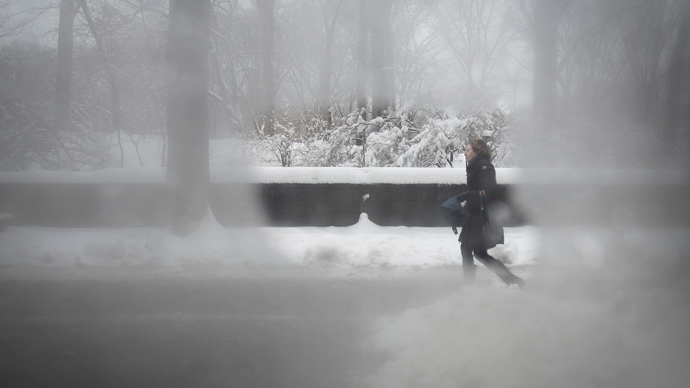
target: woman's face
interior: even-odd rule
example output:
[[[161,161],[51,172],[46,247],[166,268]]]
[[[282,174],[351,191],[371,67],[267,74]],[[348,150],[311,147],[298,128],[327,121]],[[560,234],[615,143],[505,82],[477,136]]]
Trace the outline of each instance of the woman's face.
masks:
[[[468,162],[474,158],[477,154],[476,153],[470,144],[467,144],[464,153],[466,161]]]

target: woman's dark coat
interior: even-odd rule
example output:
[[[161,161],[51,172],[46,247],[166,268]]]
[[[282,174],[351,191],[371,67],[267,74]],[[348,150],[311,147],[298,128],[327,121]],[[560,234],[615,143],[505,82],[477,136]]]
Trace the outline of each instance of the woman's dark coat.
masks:
[[[459,237],[459,242],[466,243],[474,250],[483,250],[491,248],[498,244],[504,243],[503,232],[503,228],[497,225],[493,225],[497,230],[497,236],[494,241],[486,242],[486,235],[479,236],[474,231],[481,228],[482,219],[480,214],[491,222],[487,209],[496,198],[496,186],[497,186],[495,169],[488,156],[479,155],[472,159],[466,166],[467,178],[467,185],[469,192],[466,202],[466,208],[468,216]],[[484,191],[484,199],[483,205],[479,193],[480,189]],[[481,206],[484,205],[483,211]]]

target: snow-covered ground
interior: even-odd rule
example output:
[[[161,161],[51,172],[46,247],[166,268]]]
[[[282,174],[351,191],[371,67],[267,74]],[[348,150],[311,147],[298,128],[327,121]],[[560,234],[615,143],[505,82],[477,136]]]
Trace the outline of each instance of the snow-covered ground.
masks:
[[[687,263],[681,262],[688,250],[687,229],[610,229],[558,228],[544,231],[530,226],[506,229],[506,244],[490,251],[529,282],[525,290],[504,287],[487,269],[480,267],[481,286],[461,287],[430,305],[374,319],[371,336],[360,345],[364,352],[384,355],[384,363],[371,374],[357,377],[369,387],[572,387],[595,386],[636,387],[685,387],[690,380],[690,340],[686,333],[690,323],[690,306],[687,283],[681,274],[687,274]],[[116,229],[70,229],[27,227],[11,227],[0,233],[0,269],[5,272],[29,270],[48,271],[57,269],[81,276],[115,275],[121,270],[152,276],[196,276],[250,273],[254,276],[279,276],[282,270],[298,271],[303,276],[340,278],[365,277],[373,281],[383,274],[412,277],[424,271],[454,270],[459,274],[460,257],[457,240],[449,228],[387,227],[376,226],[363,215],[357,224],[347,227],[268,227],[224,229],[209,214],[195,235],[183,239],[156,228]]]
[[[236,272],[238,267],[283,266],[332,269],[332,275],[357,272],[367,273],[382,268],[395,268],[406,270],[460,264],[459,243],[450,228],[398,227],[383,227],[373,224],[363,212],[357,224],[347,227],[272,227],[222,228],[209,212],[198,230],[190,237],[180,238],[161,228],[80,229],[76,228],[10,227],[0,234],[0,264],[6,268],[14,267],[107,269],[112,268],[139,268],[153,275],[212,269],[216,271]],[[493,255],[506,263],[521,266],[534,265],[537,236],[533,227],[506,228],[506,243],[491,250]]]

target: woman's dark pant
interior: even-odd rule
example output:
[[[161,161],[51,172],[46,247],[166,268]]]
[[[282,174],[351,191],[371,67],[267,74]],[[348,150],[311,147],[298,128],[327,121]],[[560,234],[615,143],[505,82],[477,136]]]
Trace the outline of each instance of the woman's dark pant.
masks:
[[[486,249],[480,250],[475,250],[473,256],[473,251],[469,248],[465,244],[461,243],[461,251],[463,268],[473,272],[474,266],[474,256],[487,267],[495,273],[506,283],[511,283],[515,277],[507,268],[504,264],[489,255]]]

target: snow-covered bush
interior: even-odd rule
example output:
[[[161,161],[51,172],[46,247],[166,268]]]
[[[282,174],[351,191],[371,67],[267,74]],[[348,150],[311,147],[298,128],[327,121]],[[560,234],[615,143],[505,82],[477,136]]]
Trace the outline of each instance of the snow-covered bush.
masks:
[[[457,164],[467,139],[477,136],[485,139],[494,152],[494,164],[500,167],[514,165],[511,146],[507,137],[508,123],[504,113],[499,110],[486,110],[477,113],[463,116],[442,115],[432,118],[419,119],[425,116],[416,111],[389,112],[385,117],[377,117],[367,122],[359,112],[355,112],[344,118],[330,123],[315,116],[306,120],[303,116],[294,116],[289,120],[279,120],[275,135],[256,138],[250,142],[250,152],[264,164],[288,166],[312,166],[327,167],[338,166],[383,167],[452,167]]]
[[[358,143],[358,129],[361,118],[357,119],[357,113],[337,122],[330,123],[319,116],[310,112],[302,114],[294,114],[289,117],[278,118],[275,127],[275,134],[271,136],[256,135],[247,141],[247,153],[252,156],[262,164],[287,166],[315,166],[322,167],[345,166],[358,166],[362,147]]]
[[[365,158],[366,166],[375,167],[382,167],[393,166],[398,156],[403,150],[406,145],[405,136],[405,130],[396,125],[390,116],[386,119],[379,117],[371,121],[367,131],[365,149]]]
[[[476,114],[457,117],[446,117],[430,119],[424,123],[420,131],[413,137],[405,142],[405,152],[401,153],[397,159],[395,165],[406,167],[452,167],[456,163],[456,155],[460,155],[463,151],[465,144],[469,138],[480,137],[484,139],[492,149],[494,162],[500,167],[506,159],[506,154],[510,152],[510,147],[505,146],[508,124],[503,112],[499,110],[490,111],[486,110]]]
[[[360,114],[353,113],[338,122],[329,124],[322,121],[320,127],[310,128],[310,137],[305,139],[306,145],[299,158],[305,166],[325,167],[342,166],[357,166],[361,165],[362,153],[362,147],[360,141],[364,127],[363,120]]]
[[[428,122],[423,126],[421,131],[408,142],[408,146],[405,152],[398,157],[395,164],[401,167],[425,167],[434,166],[443,167],[447,165],[452,166],[454,155],[461,147],[462,141],[456,135],[458,124],[457,118],[452,119],[438,120],[432,120]]]
[[[294,128],[287,127],[277,124],[275,127],[276,133],[272,135],[262,137],[250,142],[249,146],[252,150],[252,154],[258,155],[262,163],[267,163],[271,164],[271,160],[277,160],[281,166],[286,167],[292,166],[292,162],[294,150],[301,143],[295,132]]]

